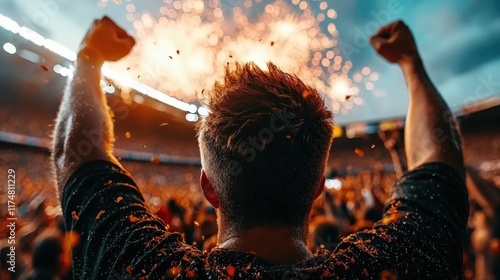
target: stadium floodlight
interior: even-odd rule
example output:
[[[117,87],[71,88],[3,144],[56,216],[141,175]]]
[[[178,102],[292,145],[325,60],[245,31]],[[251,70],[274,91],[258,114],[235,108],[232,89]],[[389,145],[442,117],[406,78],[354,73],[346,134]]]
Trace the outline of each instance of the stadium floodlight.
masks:
[[[103,75],[123,86],[131,88],[160,102],[173,107],[192,114],[196,113],[198,110],[198,105],[187,103],[134,80],[125,77],[121,77],[104,64],[102,71]],[[24,26],[20,26],[17,22],[1,14],[0,15],[0,27],[1,27],[39,46],[42,46],[53,53],[58,55],[72,62],[76,60],[76,53],[70,50],[64,46],[52,40],[45,38],[35,31]],[[63,76],[72,76],[73,69],[71,69],[64,67],[55,67],[53,71]],[[11,54],[15,53],[17,49],[12,43],[7,43],[2,47],[5,51]]]

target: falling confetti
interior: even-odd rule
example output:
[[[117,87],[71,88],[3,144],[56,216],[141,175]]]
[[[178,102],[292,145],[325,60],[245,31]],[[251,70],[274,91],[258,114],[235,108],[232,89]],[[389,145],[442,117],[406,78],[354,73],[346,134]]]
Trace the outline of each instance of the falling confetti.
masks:
[[[228,275],[228,276],[233,277],[235,276],[236,269],[235,268],[232,264],[229,264],[227,267],[226,271]]]
[[[150,160],[151,162],[152,163],[157,164],[161,162],[160,158],[155,156],[153,156],[153,158],[152,156]]]
[[[364,158],[364,153],[361,149],[355,148],[357,149],[354,149],[355,154],[362,158],[363,156]]]
[[[97,215],[95,219],[97,220],[101,218],[101,217],[105,212],[105,210],[101,210]]]
[[[129,220],[131,223],[135,223],[139,221],[139,220],[140,219],[135,216],[131,214],[129,217]]]
[[[71,214],[73,219],[74,219],[78,221],[79,220],[79,216],[77,215],[76,211],[72,211]]]

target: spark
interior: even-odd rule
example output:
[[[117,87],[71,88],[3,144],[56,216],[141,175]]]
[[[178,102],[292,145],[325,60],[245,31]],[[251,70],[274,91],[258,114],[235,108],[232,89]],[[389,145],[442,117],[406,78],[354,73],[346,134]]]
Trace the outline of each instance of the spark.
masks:
[[[292,1],[292,7],[282,0],[277,0],[270,4],[260,0],[247,0],[229,10],[218,1],[185,0],[185,1],[165,1],[159,9],[161,17],[151,16],[157,12],[139,14],[131,3],[127,5],[128,19],[133,23],[137,44],[132,53],[125,59],[109,66],[123,80],[141,75],[141,82],[158,91],[186,102],[195,102],[203,90],[211,88],[216,80],[224,74],[224,65],[239,62],[253,62],[266,70],[266,62],[272,61],[283,70],[296,75],[331,100],[328,103],[335,113],[348,111],[354,103],[348,100],[351,96],[358,97],[356,105],[361,104],[361,92],[375,89],[373,82],[378,79],[378,74],[369,75],[371,69],[363,66],[361,72],[351,73],[353,62],[344,60],[337,45],[339,34],[334,21],[338,13],[333,9],[329,9],[326,2],[319,3],[320,13],[316,16],[311,9],[314,4],[303,1]],[[190,121],[198,120],[189,113],[185,118]],[[255,11],[263,11],[259,16],[249,16]],[[320,27],[320,22],[326,23],[327,28]],[[169,54],[177,53],[175,57]]]

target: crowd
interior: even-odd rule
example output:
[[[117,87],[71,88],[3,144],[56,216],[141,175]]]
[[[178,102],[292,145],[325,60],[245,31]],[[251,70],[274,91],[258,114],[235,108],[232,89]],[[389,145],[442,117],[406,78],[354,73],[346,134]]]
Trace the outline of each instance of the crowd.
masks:
[[[4,163],[0,168],[0,174],[7,174],[7,166],[15,167],[18,203],[17,208],[18,225],[16,229],[17,243],[17,262],[16,273],[9,273],[6,255],[9,247],[8,240],[6,192],[3,188],[0,197],[3,202],[0,209],[0,244],[2,253],[0,279],[25,279],[38,273],[50,273],[37,271],[37,266],[45,269],[49,267],[60,275],[67,275],[62,279],[71,279],[70,233],[66,232],[62,221],[61,210],[55,189],[52,174],[45,164],[50,158],[47,151],[24,147],[2,144],[2,159]],[[157,164],[149,162],[134,162],[126,161],[122,164],[134,177],[152,211],[167,223],[172,231],[183,233],[185,240],[203,250],[209,250],[216,246],[217,225],[215,212],[213,208],[207,204],[199,189],[199,167]],[[385,172],[381,167],[356,174],[340,174],[334,171],[329,175],[341,181],[341,189],[329,189],[315,201],[310,218],[309,248],[314,251],[324,248],[333,250],[343,236],[371,226],[381,218],[382,209],[387,198],[391,187],[396,181],[395,172]],[[493,275],[499,276],[494,263],[500,255],[500,208],[493,213],[486,210],[478,203],[474,202],[471,207],[471,211],[464,250],[465,279],[495,279]],[[482,179],[491,182],[499,188],[500,168],[493,162],[477,167]]]
[[[116,120],[115,126],[116,148],[130,151],[145,152],[160,154],[166,154],[175,156],[194,157],[199,157],[198,147],[195,139],[192,123],[179,123],[174,117],[140,105],[136,105],[128,107],[128,114],[126,118]],[[52,137],[54,126],[54,121],[56,110],[51,106],[45,106],[41,105],[39,108],[25,107],[21,104],[9,103],[4,104],[0,104],[0,131],[35,137],[48,140]],[[155,115],[150,119],[142,119],[141,114]],[[6,91],[5,95],[14,94]],[[166,140],[170,145],[165,145]],[[111,100],[118,97],[110,97]]]

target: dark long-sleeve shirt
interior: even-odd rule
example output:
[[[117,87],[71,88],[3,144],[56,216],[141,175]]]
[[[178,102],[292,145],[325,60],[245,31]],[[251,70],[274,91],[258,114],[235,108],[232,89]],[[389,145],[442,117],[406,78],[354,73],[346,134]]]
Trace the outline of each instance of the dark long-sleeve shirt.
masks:
[[[209,252],[202,252],[184,243],[180,234],[169,231],[164,223],[149,211],[138,188],[128,173],[112,163],[104,161],[94,161],[85,164],[76,171],[67,182],[61,200],[67,229],[80,234],[79,245],[73,250],[73,268],[76,279],[225,279],[233,277],[238,279],[463,279],[462,262],[462,241],[468,214],[468,197],[464,183],[457,172],[447,165],[439,163],[426,164],[404,175],[393,188],[389,201],[384,210],[384,217],[371,229],[356,233],[344,238],[333,252],[322,250],[309,260],[293,265],[274,264],[250,253],[235,252],[217,248]]]

